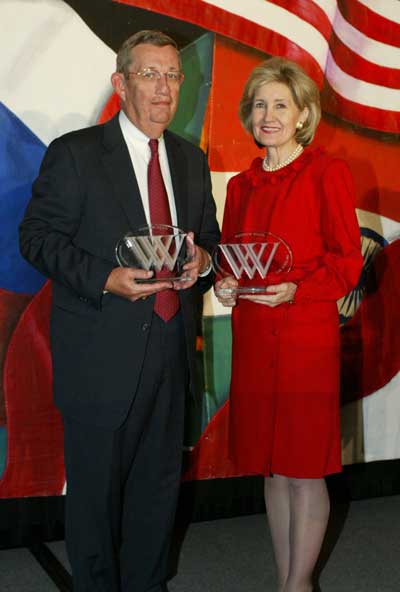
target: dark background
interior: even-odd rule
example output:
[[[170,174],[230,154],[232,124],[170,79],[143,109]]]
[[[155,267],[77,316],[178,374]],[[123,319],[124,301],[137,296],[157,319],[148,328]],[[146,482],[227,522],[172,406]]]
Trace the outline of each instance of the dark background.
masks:
[[[116,52],[124,41],[131,35],[138,31],[146,29],[155,29],[160,30],[174,38],[180,49],[195,39],[201,36],[205,30],[192,24],[155,13],[109,0],[65,0],[85,22],[94,33]]]

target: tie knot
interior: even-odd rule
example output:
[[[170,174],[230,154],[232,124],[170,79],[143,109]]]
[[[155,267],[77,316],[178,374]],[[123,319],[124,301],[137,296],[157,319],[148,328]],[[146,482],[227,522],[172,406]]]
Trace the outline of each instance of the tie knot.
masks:
[[[151,155],[152,157],[158,154],[158,140],[156,139],[150,139],[149,142],[150,149],[151,151]]]

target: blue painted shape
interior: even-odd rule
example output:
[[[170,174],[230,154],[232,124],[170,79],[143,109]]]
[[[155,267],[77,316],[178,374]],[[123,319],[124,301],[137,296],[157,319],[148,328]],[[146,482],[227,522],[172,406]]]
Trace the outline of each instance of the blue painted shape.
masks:
[[[30,266],[22,257],[19,251],[18,238],[18,226],[23,216],[27,204],[31,195],[31,186],[38,173],[39,169],[46,147],[35,134],[0,101],[0,254],[0,288],[20,293],[36,293],[44,283],[45,278]]]

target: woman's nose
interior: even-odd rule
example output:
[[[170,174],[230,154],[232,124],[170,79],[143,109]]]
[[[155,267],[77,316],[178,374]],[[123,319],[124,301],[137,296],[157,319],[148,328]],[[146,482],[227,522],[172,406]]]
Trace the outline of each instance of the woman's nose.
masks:
[[[266,106],[265,105],[264,112],[264,118],[265,120],[269,120],[272,119],[273,115],[272,109],[270,107]]]

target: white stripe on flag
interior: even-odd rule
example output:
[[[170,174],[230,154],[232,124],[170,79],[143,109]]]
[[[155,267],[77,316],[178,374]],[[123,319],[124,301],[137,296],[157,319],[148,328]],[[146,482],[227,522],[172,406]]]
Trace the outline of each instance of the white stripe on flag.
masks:
[[[265,0],[247,0],[245,3],[241,0],[207,0],[205,3],[215,6],[235,15],[257,24],[277,33],[295,43],[312,56],[316,61],[324,72],[328,48],[327,40],[323,36],[316,28],[287,10],[283,8]]]
[[[333,23],[334,21],[335,16],[338,9],[336,0],[313,0],[313,3],[319,7],[326,15],[330,22]],[[312,9],[311,5],[309,10],[313,10]]]
[[[61,0],[3,0],[0,4],[0,21],[1,25],[0,44],[2,58],[0,62],[0,85],[2,89],[1,100],[46,144],[62,133],[95,123],[101,109],[111,92],[110,75],[115,67],[115,54],[86,25],[70,7]]]
[[[400,458],[400,424],[399,420],[400,414],[400,372],[392,380],[379,390],[364,398],[362,402],[363,406],[364,430],[364,459],[366,462],[395,459]]]
[[[333,89],[340,95],[346,99],[365,106],[372,107],[382,110],[395,111],[399,111],[400,99],[400,90],[389,88],[362,81],[347,74],[337,65],[331,53],[329,51],[326,69],[326,77]]]
[[[333,28],[340,40],[348,47],[361,57],[373,63],[384,67],[395,68],[400,68],[400,49],[380,42],[372,39],[368,37],[349,24],[338,11],[336,15]]]
[[[399,0],[359,0],[359,2],[368,8],[372,11],[389,20],[400,24],[400,4]]]
[[[363,227],[369,228],[385,239],[389,243],[399,239],[400,237],[400,223],[395,220],[386,217],[366,210],[357,209],[356,211],[359,225]]]

